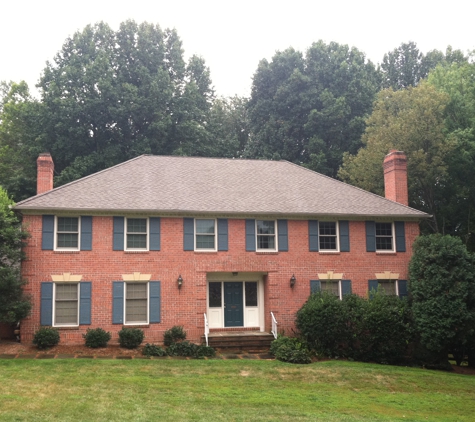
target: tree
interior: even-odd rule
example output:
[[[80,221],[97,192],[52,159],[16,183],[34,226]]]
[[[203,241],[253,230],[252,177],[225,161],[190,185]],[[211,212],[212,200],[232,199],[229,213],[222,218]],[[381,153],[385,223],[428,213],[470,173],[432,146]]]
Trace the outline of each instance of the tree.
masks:
[[[27,237],[27,233],[21,230],[20,221],[10,208],[14,203],[8,196],[5,190],[0,187],[0,322],[11,324],[18,322],[29,314],[31,306],[29,298],[24,293],[22,287],[25,282],[21,279],[20,270],[20,263],[24,256],[22,250],[23,242]]]
[[[411,41],[407,43],[402,43],[399,47],[384,55],[383,62],[381,63],[382,81],[382,88],[392,88],[395,90],[404,89],[410,86],[416,87],[421,80],[427,77],[430,71],[440,64],[449,63],[460,63],[467,62],[468,58],[459,50],[453,50],[451,46],[448,46],[445,54],[438,50],[431,50],[425,55],[419,51],[415,42]]]
[[[433,217],[429,223],[432,231],[438,232],[440,227],[439,209],[441,203],[447,199],[443,197],[443,187],[446,182],[448,165],[446,158],[454,147],[454,143],[445,137],[444,112],[450,97],[427,84],[422,84],[417,87],[399,91],[383,90],[378,95],[373,112],[367,121],[367,127],[362,139],[364,146],[356,155],[345,154],[339,176],[344,181],[375,193],[384,196],[384,177],[382,165],[385,155],[392,149],[404,151],[408,158],[409,205],[430,213]]]
[[[409,267],[409,288],[413,317],[416,330],[420,337],[420,343],[429,353],[435,363],[447,362],[448,353],[457,349],[473,339],[475,319],[475,260],[458,238],[437,234],[428,236],[422,236],[417,239],[412,247],[414,252]]]
[[[48,63],[39,83],[44,107],[44,124],[39,141],[43,150],[51,152],[55,160],[56,184],[65,183],[144,153],[159,154],[204,155],[208,153],[208,117],[214,96],[209,71],[202,58],[194,56],[185,64],[181,42],[175,30],[161,30],[159,26],[146,23],[138,24],[133,21],[125,21],[116,33],[105,23],[88,26],[67,39],[52,63]]]
[[[356,152],[360,145],[360,137],[364,130],[364,118],[371,110],[373,99],[380,85],[379,75],[373,64],[359,50],[333,42],[329,44],[319,41],[308,49],[305,56],[292,48],[276,53],[271,62],[264,60],[260,62],[253,79],[252,91],[248,109],[251,134],[244,156],[254,158],[283,159],[300,164],[334,177],[341,163],[343,151]]]

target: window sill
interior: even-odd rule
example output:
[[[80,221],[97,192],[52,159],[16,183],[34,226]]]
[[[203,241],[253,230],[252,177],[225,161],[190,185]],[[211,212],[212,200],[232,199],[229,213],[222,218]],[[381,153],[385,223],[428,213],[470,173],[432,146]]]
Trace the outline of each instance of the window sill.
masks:
[[[139,323],[135,324],[131,323],[133,324],[123,324],[123,327],[126,328],[149,328],[150,326],[150,324],[144,323]]]
[[[54,250],[54,253],[67,254],[78,254],[82,251],[78,250]]]
[[[150,252],[147,250],[142,250],[144,251],[138,250],[125,250],[122,252],[124,252],[128,254],[147,254]]]
[[[219,251],[205,250],[202,251],[198,250],[193,251],[198,254],[217,254],[218,252]]]
[[[376,254],[379,255],[396,255],[398,254],[394,251],[376,251]]]
[[[327,250],[329,251],[319,251],[319,254],[323,254],[328,255],[332,254],[335,255],[339,255],[340,253],[340,251],[333,251]]]
[[[257,251],[254,253],[261,255],[275,255],[279,254],[279,251]]]

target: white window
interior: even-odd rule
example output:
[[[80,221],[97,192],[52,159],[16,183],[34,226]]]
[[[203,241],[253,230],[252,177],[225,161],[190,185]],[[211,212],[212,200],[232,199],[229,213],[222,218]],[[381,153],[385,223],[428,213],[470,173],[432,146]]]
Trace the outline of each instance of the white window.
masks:
[[[399,290],[398,281],[396,280],[384,279],[381,279],[377,280],[377,285],[378,289],[384,293],[386,295],[392,295],[399,296]]]
[[[320,280],[320,287],[322,292],[326,292],[336,296],[341,299],[342,298],[341,285],[341,281],[339,280]]]
[[[387,222],[375,222],[376,247],[376,251],[385,251],[390,252],[394,251],[394,227],[393,223]]]
[[[195,227],[195,251],[216,251],[217,249],[216,243],[217,239],[216,232],[216,219],[194,219]]]
[[[79,250],[80,240],[80,217],[64,217],[56,216],[55,232],[55,250]]]
[[[319,251],[339,251],[338,232],[338,224],[335,222],[319,221]]]
[[[148,311],[149,307],[148,303],[149,299],[149,283],[129,283],[125,282],[125,324],[148,324],[149,320],[149,313]]]
[[[53,326],[75,326],[79,325],[79,284],[73,283],[54,283],[54,296],[53,319]]]
[[[148,241],[149,223],[147,218],[126,218],[125,221],[126,242],[126,246],[125,250],[148,250]]]
[[[256,220],[256,233],[257,251],[277,251],[278,247],[277,243],[277,239],[276,220]]]

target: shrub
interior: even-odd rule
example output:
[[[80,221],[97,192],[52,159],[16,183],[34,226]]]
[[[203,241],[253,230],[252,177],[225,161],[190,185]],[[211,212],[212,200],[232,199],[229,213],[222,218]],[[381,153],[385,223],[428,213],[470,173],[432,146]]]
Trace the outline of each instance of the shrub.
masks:
[[[39,349],[43,349],[47,348],[52,347],[58,344],[60,340],[60,335],[57,329],[52,328],[48,327],[44,327],[37,330],[35,334],[33,340],[33,344],[35,344]]]
[[[162,357],[167,355],[167,353],[162,347],[147,343],[144,347],[142,351],[142,354],[149,357],[152,356]]]
[[[82,336],[85,340],[85,344],[87,347],[94,348],[106,347],[108,342],[111,338],[111,333],[106,331],[101,328],[97,328],[93,329],[87,329],[87,332]]]
[[[136,328],[123,328],[118,332],[120,346],[125,348],[132,349],[137,348],[142,342],[144,338],[144,334],[143,330]]]
[[[186,338],[186,332],[183,327],[184,326],[173,326],[173,327],[165,331],[164,336],[164,345],[169,347],[172,343],[176,343],[180,341],[184,341]]]
[[[294,337],[279,336],[278,338],[271,343],[270,352],[273,355],[279,360],[285,362],[300,364],[307,364],[311,363],[310,355],[308,350],[306,344],[299,339]]]
[[[167,354],[170,356],[176,356],[191,357],[201,359],[205,357],[211,357],[215,356],[215,350],[211,347],[203,345],[198,345],[185,340],[186,341],[172,343],[167,349]]]

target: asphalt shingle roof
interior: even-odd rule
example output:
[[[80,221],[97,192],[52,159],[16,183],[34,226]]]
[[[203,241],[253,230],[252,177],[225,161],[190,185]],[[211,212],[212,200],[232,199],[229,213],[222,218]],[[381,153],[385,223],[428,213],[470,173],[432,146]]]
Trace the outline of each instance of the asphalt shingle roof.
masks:
[[[330,216],[424,218],[429,215],[285,161],[250,160],[159,156],[142,155],[136,158],[17,203],[17,210],[99,212],[138,212],[160,214],[270,215],[303,216]]]

